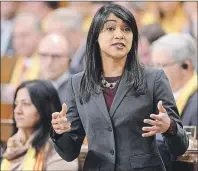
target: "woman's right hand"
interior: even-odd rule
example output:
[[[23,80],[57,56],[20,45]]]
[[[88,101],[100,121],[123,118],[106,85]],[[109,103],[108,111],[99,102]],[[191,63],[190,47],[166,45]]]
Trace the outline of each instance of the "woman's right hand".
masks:
[[[60,112],[56,112],[52,114],[52,122],[51,120],[52,126],[54,130],[57,134],[61,134],[69,130],[70,130],[71,126],[70,128],[71,124],[67,121],[66,111],[67,113],[67,105],[64,103],[62,106],[62,110]]]

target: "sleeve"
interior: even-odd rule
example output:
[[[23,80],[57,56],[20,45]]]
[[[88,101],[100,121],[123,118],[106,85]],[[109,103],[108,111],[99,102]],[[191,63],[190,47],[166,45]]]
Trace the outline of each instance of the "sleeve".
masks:
[[[47,154],[46,159],[46,163],[45,170],[48,171],[56,170],[61,171],[78,171],[79,169],[79,163],[78,159],[76,159],[71,162],[67,162],[60,157],[54,149],[53,146],[51,146],[49,152]]]
[[[178,156],[184,154],[187,149],[189,144],[187,135],[183,128],[183,126],[181,120],[179,116],[178,110],[173,96],[172,91],[170,87],[168,79],[165,74],[163,70],[159,70],[161,71],[157,74],[154,87],[154,95],[156,112],[158,113],[157,105],[158,101],[162,100],[163,105],[165,108],[171,120],[173,120],[176,124],[176,132],[174,135],[170,136],[165,136],[162,134],[164,140],[168,147],[170,151],[174,156]]]
[[[66,96],[67,114],[67,118],[68,120],[71,124],[71,129],[60,136],[56,136],[54,133],[53,129],[51,129],[50,136],[53,142],[54,147],[57,152],[63,159],[67,161],[71,161],[77,158],[80,152],[81,147],[85,136],[85,132],[79,115],[76,104],[75,97],[72,84],[72,77],[71,77],[68,82],[67,88],[66,91]]]
[[[177,127],[176,123],[172,118],[171,120],[170,127],[168,129],[165,133],[162,134],[165,136],[171,136],[176,135],[177,131]]]

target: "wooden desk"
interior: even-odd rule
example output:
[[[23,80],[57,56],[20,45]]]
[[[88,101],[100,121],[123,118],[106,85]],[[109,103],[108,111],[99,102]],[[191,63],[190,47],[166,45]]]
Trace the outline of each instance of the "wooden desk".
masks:
[[[82,146],[79,157],[80,165],[81,169],[83,169],[85,159],[86,159],[87,154],[88,150],[88,146],[84,145],[82,145]]]
[[[5,103],[1,103],[1,119],[11,119],[14,117],[12,116],[13,114],[12,104]]]
[[[0,138],[1,142],[5,142],[3,143],[7,142],[8,138],[11,136],[13,128],[12,111],[13,111],[12,108],[12,104],[1,103],[1,133],[0,131],[1,135],[0,133],[1,137]]]
[[[17,59],[16,57],[11,58],[5,57],[4,57],[0,59],[1,61],[1,83],[9,83],[14,67]]]
[[[176,161],[173,162],[173,167],[172,171],[198,171],[198,149],[196,150],[187,150],[185,154],[181,156],[178,157]]]
[[[6,143],[8,139],[12,134],[13,128],[13,120],[8,120],[5,119],[1,120],[1,130],[0,134],[1,132],[0,136],[1,134],[0,138],[1,142],[2,142]]]

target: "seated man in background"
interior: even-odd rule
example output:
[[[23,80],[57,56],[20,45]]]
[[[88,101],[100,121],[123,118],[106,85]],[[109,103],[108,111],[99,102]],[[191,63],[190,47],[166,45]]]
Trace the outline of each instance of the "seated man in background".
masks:
[[[144,65],[150,65],[151,59],[151,44],[158,39],[166,34],[162,27],[161,27],[159,23],[154,23],[152,24],[144,25],[140,30],[140,40],[138,46],[138,57]]]
[[[58,8],[60,4],[60,2],[56,1],[24,1],[22,2],[21,3],[20,8],[20,12],[26,12],[34,14],[42,20],[50,13],[54,10]]]
[[[46,17],[45,18],[43,24],[43,30],[45,34],[51,34],[55,33],[57,34],[61,34],[65,36],[69,43],[69,48],[71,55],[72,58],[73,56],[79,48],[82,43],[83,43],[84,39],[84,35],[82,27],[82,23],[83,19],[79,12],[75,11],[72,10],[67,7],[63,7],[55,10],[52,12]]]
[[[197,45],[194,39],[190,35],[186,34],[170,34],[163,37],[154,42],[152,46],[152,65],[163,68],[170,82],[171,87],[173,92],[182,122],[184,126],[198,126],[197,121],[198,117],[197,98],[197,72],[196,74],[197,66]],[[198,132],[197,135],[198,138]]]
[[[56,89],[58,93],[60,100],[62,104],[66,102],[66,91],[67,83],[68,79],[71,75],[70,71],[69,71],[71,59],[69,51],[69,45],[67,40],[63,35],[53,34],[49,34],[44,37],[41,41],[38,48],[38,55],[40,59],[40,67],[41,65],[40,74],[40,78],[43,79],[50,80]],[[84,144],[87,145],[87,140],[85,137]]]
[[[65,103],[66,97],[65,98],[66,84],[68,79],[70,75],[69,71],[70,62],[71,60],[69,50],[69,44],[68,42],[63,35],[53,34],[49,34],[44,37],[41,41],[38,48],[38,55],[40,62],[40,78],[48,80],[50,80],[58,92],[59,97],[61,101],[61,103]]]
[[[9,85],[4,86],[1,96],[3,101],[7,102],[12,103],[13,99],[14,92],[16,88],[22,81],[31,80],[37,78],[38,78],[39,70],[39,60],[37,56],[35,54],[36,49],[42,35],[41,32],[41,25],[40,21],[37,17],[32,14],[26,13],[22,13],[18,15],[17,15],[14,21],[13,32],[13,44],[15,51],[15,56],[17,59],[15,66],[12,72],[11,79]]]
[[[1,7],[0,5],[1,11],[1,57],[12,57],[13,53],[14,53],[12,43],[13,24],[13,21],[18,9],[18,2],[13,2],[13,1],[11,2],[1,2]]]
[[[198,117],[197,98],[197,75],[196,71],[197,65],[197,46],[195,41],[190,35],[186,34],[179,33],[177,34],[169,34],[162,37],[155,41],[152,45],[152,56],[151,60],[154,67],[158,67],[162,68],[165,72],[169,80],[171,88],[172,89],[183,125],[188,125],[198,126],[197,121]],[[171,164],[171,154],[169,153],[167,145],[163,143],[162,137],[160,140],[160,135],[157,135],[157,141],[159,150],[165,164],[170,170]]]

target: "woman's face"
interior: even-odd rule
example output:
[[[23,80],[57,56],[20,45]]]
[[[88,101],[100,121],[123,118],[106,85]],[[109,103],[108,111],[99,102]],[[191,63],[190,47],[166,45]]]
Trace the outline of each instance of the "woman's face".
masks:
[[[33,131],[34,126],[37,124],[40,118],[40,116],[36,108],[33,104],[29,95],[27,88],[22,88],[18,90],[17,95],[15,101],[14,117],[15,119],[17,128],[21,128],[24,130],[31,130]]]
[[[126,58],[128,53],[130,50],[132,46],[133,34],[131,28],[124,22],[119,18],[114,15],[115,14],[110,14],[101,31],[98,38],[98,41],[100,49],[101,56],[102,58],[107,57],[113,58],[116,59]]]

